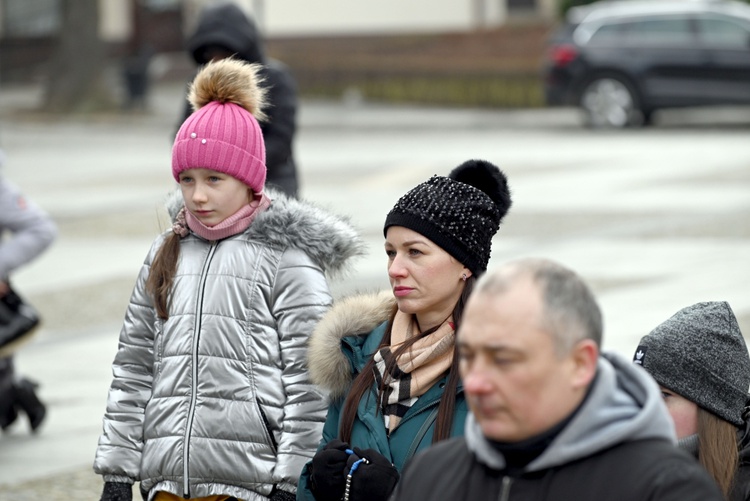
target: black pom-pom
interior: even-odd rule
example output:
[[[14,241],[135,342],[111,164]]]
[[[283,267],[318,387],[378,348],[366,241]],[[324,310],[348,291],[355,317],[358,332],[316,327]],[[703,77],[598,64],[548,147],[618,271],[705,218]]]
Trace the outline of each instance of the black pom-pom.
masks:
[[[496,166],[490,162],[483,160],[468,160],[452,170],[448,177],[456,181],[461,182],[476,187],[488,195],[493,201],[501,212],[501,218],[506,214],[511,206],[512,202],[505,174]]]

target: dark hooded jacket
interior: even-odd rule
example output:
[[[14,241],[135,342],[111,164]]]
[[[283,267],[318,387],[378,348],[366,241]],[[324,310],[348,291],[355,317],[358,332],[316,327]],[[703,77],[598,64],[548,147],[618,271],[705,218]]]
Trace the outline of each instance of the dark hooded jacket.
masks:
[[[695,460],[675,446],[674,429],[657,386],[646,373],[621,357],[606,355],[600,358],[597,375],[587,398],[575,414],[542,453],[522,470],[511,473],[501,452],[484,437],[476,420],[470,415],[466,423],[465,438],[455,438],[439,444],[416,456],[407,466],[391,501],[426,499],[434,501],[497,501],[549,500],[607,501],[719,501],[723,499],[720,491],[708,474]]]
[[[221,46],[234,53],[236,58],[253,63],[261,63],[264,67],[260,74],[264,80],[263,86],[268,89],[268,101],[271,105],[263,110],[269,118],[261,126],[266,149],[267,183],[290,196],[298,196],[298,183],[295,160],[293,154],[293,141],[296,130],[297,90],[295,82],[287,66],[280,62],[266,57],[261,36],[254,22],[237,6],[231,3],[224,3],[203,8],[194,33],[187,39],[187,51],[200,67],[208,62],[204,52],[208,46]],[[180,125],[192,112],[190,105],[186,100],[186,106]]]
[[[750,422],[747,421],[750,417],[748,413],[749,408],[747,406],[743,416],[745,420],[744,425],[737,430],[737,443],[739,454],[737,471],[735,473],[728,497],[728,501],[750,501]],[[697,460],[699,459],[699,442],[698,433],[680,439],[678,444],[681,449],[690,454]]]
[[[738,469],[735,475],[729,498],[730,501],[750,501],[750,423],[747,408],[743,416],[746,420],[743,429],[738,431],[739,461]]]

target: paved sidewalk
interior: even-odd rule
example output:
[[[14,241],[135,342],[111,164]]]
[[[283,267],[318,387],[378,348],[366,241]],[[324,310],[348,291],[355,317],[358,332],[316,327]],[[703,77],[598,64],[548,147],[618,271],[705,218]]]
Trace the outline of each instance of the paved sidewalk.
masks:
[[[25,500],[30,501],[61,501],[86,500],[91,501],[100,499],[102,489],[102,482],[101,477],[95,475],[91,468],[79,468],[59,474],[28,481],[18,484],[4,485],[0,486],[0,500],[7,501]],[[134,488],[134,499],[140,499],[140,496]]]

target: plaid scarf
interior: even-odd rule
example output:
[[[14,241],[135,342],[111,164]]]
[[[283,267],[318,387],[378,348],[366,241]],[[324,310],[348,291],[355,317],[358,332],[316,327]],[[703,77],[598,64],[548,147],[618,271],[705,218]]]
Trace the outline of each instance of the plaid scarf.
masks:
[[[397,311],[393,321],[390,346],[383,347],[374,355],[376,380],[379,387],[385,379],[385,400],[383,410],[386,428],[390,434],[398,425],[403,417],[417,399],[436,383],[451,366],[455,342],[454,325],[451,318],[447,319],[436,331],[418,340],[406,351],[396,358],[394,354],[401,345],[413,337],[418,331],[415,319],[410,315]]]

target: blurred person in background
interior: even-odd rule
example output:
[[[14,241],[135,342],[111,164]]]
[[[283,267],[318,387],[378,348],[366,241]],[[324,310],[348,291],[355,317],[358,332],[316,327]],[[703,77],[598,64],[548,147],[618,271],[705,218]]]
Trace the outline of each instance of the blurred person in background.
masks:
[[[125,110],[132,110],[145,111],[147,108],[147,99],[151,84],[149,74],[149,69],[154,52],[153,47],[149,44],[143,44],[133,53],[126,56],[123,61],[122,74],[125,84],[126,94],[123,106]]]
[[[168,204],[173,226],[155,240],[140,271],[123,321],[94,469],[105,480],[101,501],[131,500],[135,481],[150,501],[198,500],[209,501],[282,501],[294,499],[299,473],[316,449],[326,411],[326,399],[310,382],[305,355],[310,333],[332,303],[326,274],[341,271],[350,258],[362,253],[362,241],[347,220],[267,188],[264,146],[259,120],[263,120],[264,96],[257,65],[229,58],[204,65],[193,82],[190,98],[194,110],[176,134],[172,152],[172,175],[181,187]]]
[[[297,169],[294,157],[293,142],[296,133],[297,87],[289,68],[281,62],[266,56],[261,35],[255,23],[240,7],[229,1],[203,7],[194,32],[187,38],[186,47],[191,58],[200,66],[212,61],[230,57],[263,65],[260,74],[268,91],[267,108],[263,110],[268,119],[261,124],[266,150],[267,184],[293,197],[299,196]],[[192,111],[187,104],[180,125]]]
[[[36,394],[37,383],[15,374],[13,355],[21,344],[30,338],[39,320],[35,313],[27,314],[28,305],[24,303],[10,285],[10,277],[13,272],[37,258],[56,239],[57,227],[51,217],[20,192],[18,188],[0,174],[0,429],[5,430],[15,422],[20,412],[27,414],[32,432],[36,431],[46,417],[46,408]],[[4,155],[0,150],[0,168],[4,162]]]
[[[485,272],[490,256],[492,239],[512,204],[505,174],[488,161],[470,160],[455,168],[448,176],[434,176],[403,195],[386,217],[384,225],[385,251],[391,290],[379,294],[355,296],[337,303],[318,325],[311,338],[308,357],[313,381],[329,392],[331,401],[318,452],[301,473],[297,500],[338,501],[343,498],[361,501],[385,501],[389,496],[405,463],[417,452],[447,438],[462,434],[468,409],[458,375],[454,332],[461,325],[464,304],[478,276]],[[346,477],[354,471],[350,482]]]
[[[728,501],[750,501],[750,425],[748,421],[748,390],[750,386],[750,356],[736,318],[727,302],[702,302],[684,308],[662,323],[641,339],[632,360],[646,369],[661,387],[663,397],[675,425],[679,446],[697,458],[718,484]]]
[[[574,500],[579,501],[722,501],[721,493],[709,475],[687,454],[677,449],[674,428],[655,381],[620,354],[600,352],[603,326],[601,312],[592,292],[576,273],[552,261],[528,258],[510,262],[482,277],[469,298],[456,338],[461,377],[470,411],[464,435],[439,444],[418,455],[408,464],[391,500],[482,501]]]

